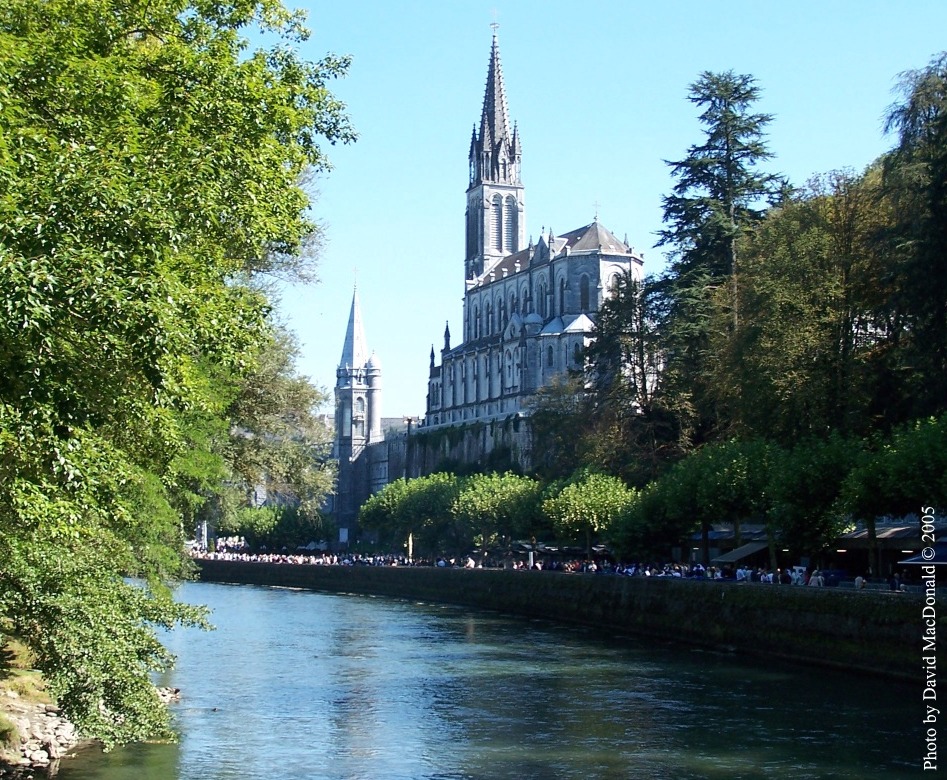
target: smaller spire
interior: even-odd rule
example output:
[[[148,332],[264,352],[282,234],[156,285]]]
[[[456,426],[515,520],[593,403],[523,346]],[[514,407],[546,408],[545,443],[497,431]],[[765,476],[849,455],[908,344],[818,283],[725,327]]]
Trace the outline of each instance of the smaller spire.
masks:
[[[351,308],[341,357],[339,365],[340,370],[348,370],[360,368],[366,363],[367,353],[366,342],[362,320],[357,288],[353,288],[353,294]]]
[[[449,321],[445,323],[444,340],[444,351],[450,351],[450,340],[451,336],[449,326]]]

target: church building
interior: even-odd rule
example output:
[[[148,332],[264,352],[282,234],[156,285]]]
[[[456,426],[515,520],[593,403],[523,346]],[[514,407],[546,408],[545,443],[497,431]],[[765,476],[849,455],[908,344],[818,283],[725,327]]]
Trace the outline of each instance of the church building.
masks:
[[[510,123],[497,38],[494,34],[479,128],[474,127],[469,149],[469,182],[466,195],[465,286],[461,342],[452,347],[449,326],[445,330],[439,365],[432,346],[424,428],[429,429],[478,422],[490,422],[528,413],[530,398],[557,375],[582,367],[583,349],[588,342],[600,306],[619,276],[629,272],[641,279],[642,257],[597,221],[557,236],[550,228],[535,242],[527,241],[525,191],[521,176],[522,144],[517,126]]]
[[[381,398],[382,390],[380,362],[374,353],[368,354],[357,289],[353,296],[341,357],[336,373],[333,459],[338,461],[338,473],[335,493],[327,509],[334,517],[340,533],[339,543],[348,544],[350,529],[354,529],[357,513],[361,504],[369,495],[387,483],[387,458],[373,458],[372,446],[384,442],[381,413]]]

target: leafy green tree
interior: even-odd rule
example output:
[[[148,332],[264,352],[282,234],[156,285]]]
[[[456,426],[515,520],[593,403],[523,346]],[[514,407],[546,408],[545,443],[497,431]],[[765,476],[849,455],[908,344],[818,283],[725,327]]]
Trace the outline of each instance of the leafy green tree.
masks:
[[[861,455],[862,447],[860,439],[834,432],[827,437],[802,440],[789,449],[772,448],[772,465],[767,476],[767,525],[772,536],[777,537],[793,556],[817,556],[827,544],[844,532],[850,520],[837,506],[845,481]]]
[[[881,310],[888,295],[886,266],[874,238],[885,227],[886,216],[880,204],[875,170],[860,176],[841,171],[811,180],[807,188],[770,211],[741,245],[743,258],[741,280],[742,326],[735,336],[718,327],[710,339],[710,351],[719,358],[712,370],[713,397],[743,434],[773,437],[788,446],[797,440],[827,435],[830,430],[860,434],[872,425],[880,402],[879,363],[890,343],[891,332]]]
[[[532,472],[544,480],[553,480],[566,477],[580,466],[580,448],[576,446],[577,433],[585,430],[588,418],[585,413],[584,395],[585,391],[583,378],[578,375],[562,374],[539,390],[531,402],[529,418],[529,427],[531,442],[530,458]]]
[[[300,547],[314,541],[320,541],[328,538],[328,528],[323,518],[319,515],[313,516],[305,512],[297,505],[275,503],[256,507],[243,506],[218,530],[226,535],[242,536],[252,550],[275,552],[281,551],[294,552]]]
[[[227,459],[245,491],[249,494],[262,485],[270,499],[295,506],[301,517],[316,520],[325,497],[332,489],[335,477],[335,466],[330,460],[332,433],[317,412],[327,401],[327,396],[294,370],[298,347],[294,336],[278,329],[263,346],[251,369],[239,382],[237,395],[227,410],[227,417],[235,422],[227,447]]]
[[[898,284],[897,306],[904,319],[903,338],[905,377],[907,396],[913,400],[912,416],[917,417],[940,413],[947,407],[947,53],[939,53],[926,68],[904,73],[900,84],[902,99],[890,109],[885,130],[898,132],[898,143],[886,161],[886,186],[896,205],[898,225],[891,238],[897,259],[894,265]]]
[[[408,492],[404,499],[401,517],[402,527],[417,540],[417,548],[433,557],[455,553],[464,545],[453,520],[452,509],[462,482],[456,475],[440,472],[408,481]]]
[[[587,387],[583,409],[585,428],[580,447],[584,461],[610,473],[619,475],[631,484],[643,485],[663,471],[669,461],[680,456],[679,430],[674,412],[666,406],[667,396],[660,392],[661,352],[653,299],[655,288],[627,274],[619,278],[600,308],[593,333],[593,339],[586,351]]]
[[[608,533],[621,515],[628,510],[635,497],[635,492],[628,488],[618,477],[593,472],[577,475],[575,479],[567,483],[558,493],[543,502],[543,510],[551,520],[558,537],[565,539],[584,539],[589,557],[594,539]]]
[[[453,509],[463,481],[453,474],[439,472],[426,476],[407,480],[403,479],[390,483],[367,500],[360,509],[359,518],[360,525],[379,534],[379,541],[395,547],[405,543],[410,535],[415,541],[416,549],[431,556],[457,552],[458,547],[465,547],[462,534],[454,522]]]
[[[402,478],[389,483],[368,498],[359,509],[358,523],[360,527],[376,534],[382,549],[397,550],[407,543],[407,537],[412,531],[405,521],[404,505],[410,489],[408,480]]]
[[[163,581],[187,574],[181,516],[192,517],[231,466],[220,446],[236,421],[228,418],[229,391],[250,371],[270,337],[268,300],[254,281],[257,275],[291,268],[315,229],[299,181],[303,172],[328,166],[319,144],[353,139],[343,108],[327,89],[328,80],[345,72],[347,60],[330,57],[317,64],[304,62],[286,46],[250,53],[240,31],[254,23],[293,39],[305,34],[297,19],[274,0],[226,4],[181,0],[127,3],[110,0],[9,0],[0,7],[0,616],[30,645],[60,704],[87,736],[101,738],[107,746],[168,731],[168,719],[149,678],[170,661],[154,635],[154,626],[200,621],[199,612],[173,602]],[[229,388],[215,388],[215,380],[233,375]],[[144,585],[129,585],[124,576],[138,575]]]
[[[507,544],[515,537],[532,536],[535,531],[539,509],[540,484],[535,480],[510,473],[498,473],[472,475],[463,480],[452,507],[452,513],[466,550],[478,545],[483,551]]]
[[[901,517],[911,514],[920,515],[922,506],[930,506],[942,512],[947,508],[947,414],[936,418],[916,421],[899,427],[889,436],[874,436],[844,479],[840,492],[839,507],[855,519],[864,521],[868,532],[870,561],[873,571],[878,572],[876,520],[882,516]]]

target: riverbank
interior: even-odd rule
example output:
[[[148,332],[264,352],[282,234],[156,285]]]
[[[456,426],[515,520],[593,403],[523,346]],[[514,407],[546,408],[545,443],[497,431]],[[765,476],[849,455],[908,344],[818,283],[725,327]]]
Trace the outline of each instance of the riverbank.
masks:
[[[0,714],[14,727],[13,744],[0,752],[0,778],[26,778],[55,776],[59,761],[81,742],[74,725],[60,713],[59,707],[54,704],[31,700],[23,697],[10,689],[0,693]]]
[[[593,627],[610,636],[639,635],[742,654],[778,657],[793,661],[916,681],[920,662],[924,599],[922,595],[881,591],[863,592],[775,585],[718,583],[664,578],[629,577],[525,571],[353,566],[313,566],[202,560],[198,564],[202,581],[302,588],[335,593],[355,593],[447,603]],[[938,599],[936,612],[947,615],[947,604]]]

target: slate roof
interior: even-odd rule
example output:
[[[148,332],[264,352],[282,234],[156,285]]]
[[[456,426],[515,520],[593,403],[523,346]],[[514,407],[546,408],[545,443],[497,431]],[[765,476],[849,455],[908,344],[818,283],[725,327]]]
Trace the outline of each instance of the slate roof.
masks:
[[[488,269],[481,278],[473,283],[484,285],[507,278],[558,256],[568,247],[569,255],[602,253],[608,255],[631,255],[634,251],[597,221],[559,236],[544,236],[539,243],[504,257]]]

